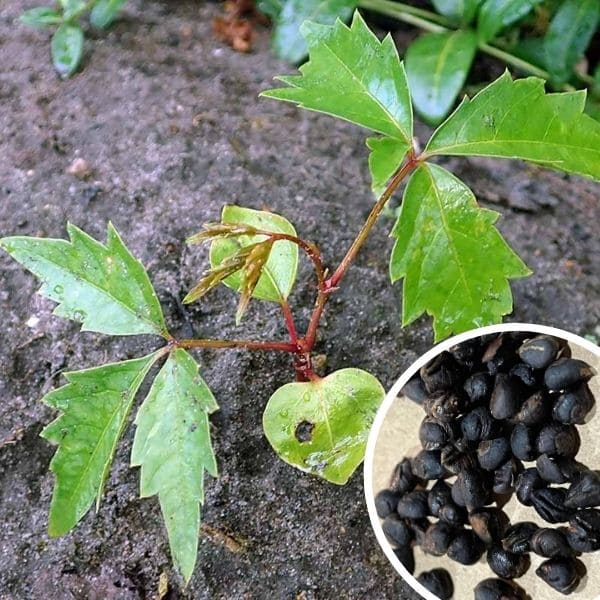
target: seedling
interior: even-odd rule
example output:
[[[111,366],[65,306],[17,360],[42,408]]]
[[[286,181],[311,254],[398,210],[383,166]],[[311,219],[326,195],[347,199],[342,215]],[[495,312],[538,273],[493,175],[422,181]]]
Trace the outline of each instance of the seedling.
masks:
[[[186,581],[191,578],[196,560],[204,470],[216,477],[217,467],[210,440],[209,416],[218,407],[190,351],[196,348],[240,348],[278,351],[291,354],[297,381],[277,389],[266,406],[263,421],[265,434],[278,455],[289,464],[339,485],[346,482],[362,460],[368,432],[385,391],[373,375],[354,367],[318,376],[311,361],[321,317],[391,196],[406,181],[400,213],[391,233],[395,241],[390,260],[391,281],[403,280],[402,323],[406,326],[425,313],[432,315],[435,338],[498,322],[513,309],[509,279],[528,276],[531,272],[494,227],[499,214],[479,207],[469,187],[433,160],[437,157],[473,155],[516,158],[600,180],[600,124],[584,114],[585,92],[545,94],[543,79],[531,78],[513,81],[507,72],[471,99],[465,98],[459,108],[437,129],[421,151],[413,137],[413,120],[407,76],[390,36],[380,42],[356,12],[350,28],[339,21],[330,27],[307,22],[302,29],[311,54],[300,75],[279,77],[285,86],[263,92],[264,97],[287,101],[355,123],[376,134],[367,140],[373,189],[380,196],[339,265],[329,268],[316,243],[299,236],[291,223],[281,216],[238,206],[225,206],[219,223],[210,223],[189,239],[189,244],[210,243],[210,268],[183,300],[195,303],[221,282],[240,295],[236,321],[241,321],[251,300],[268,301],[280,308],[289,333],[289,340],[177,339],[167,330],[161,307],[144,267],[132,256],[111,224],[104,245],[69,223],[69,240],[10,237],[0,241],[6,251],[43,281],[39,293],[58,303],[54,314],[82,323],[82,329],[112,335],[148,334],[162,340],[150,355],[65,374],[68,384],[48,394],[43,400],[61,413],[41,434],[59,446],[50,466],[56,477],[49,519],[49,533],[60,536],[74,527],[95,501],[98,506],[114,454],[140,386],[155,363],[164,361],[137,413],[131,464],[141,467],[141,497],[158,495],[165,520],[173,559]],[[313,264],[317,289],[314,308],[306,331],[298,331],[288,297],[294,285],[300,252]]]

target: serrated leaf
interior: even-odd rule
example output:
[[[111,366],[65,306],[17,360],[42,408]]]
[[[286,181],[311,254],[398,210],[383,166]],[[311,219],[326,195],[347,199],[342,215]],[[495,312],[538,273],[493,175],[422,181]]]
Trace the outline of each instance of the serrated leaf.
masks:
[[[333,483],[341,485],[345,484],[363,459],[368,435],[377,410],[385,395],[384,389],[374,376],[359,369],[350,368],[336,371],[324,378],[308,382],[290,383],[278,389],[270,398],[263,416],[263,427],[267,438],[281,459],[302,471],[317,475]]]
[[[288,297],[293,287],[296,277],[298,261],[298,248],[295,243],[284,240],[278,240],[273,245],[268,259],[251,297],[262,300],[280,302]],[[295,230],[291,223],[281,216],[272,213],[231,205],[227,205],[223,208],[221,222],[226,223],[234,223],[248,225],[260,230],[297,236]],[[234,238],[217,239],[212,242],[210,249],[210,261],[213,269],[218,267],[223,261],[237,253],[240,248],[247,247],[265,240],[265,235],[241,235]],[[240,291],[243,281],[243,274],[238,271],[225,279],[223,283],[236,291]]]
[[[434,318],[435,339],[439,340],[452,334],[500,322],[503,316],[512,311],[512,297],[508,279],[528,276],[531,272],[507,244],[494,226],[499,214],[479,207],[473,194],[467,186],[443,168],[432,164],[419,166],[407,185],[398,218],[391,235],[397,239],[391,256],[390,273],[393,282],[403,278],[403,325],[407,325],[426,312]]]
[[[272,41],[273,48],[277,56],[292,63],[298,63],[305,57],[308,51],[307,45],[301,33],[301,26],[304,21],[308,20],[325,25],[333,24],[337,18],[346,21],[351,17],[353,9],[358,5],[358,0],[285,0],[278,11],[275,6],[266,6],[268,13],[273,17],[275,13],[275,28]]]
[[[20,17],[21,22],[34,27],[46,27],[60,24],[62,21],[62,17],[61,13],[50,7],[36,7],[22,13]]]
[[[516,22],[530,13],[537,4],[541,3],[542,0],[486,0],[480,8],[478,16],[478,32],[481,39],[486,42],[491,40],[502,30]]]
[[[50,464],[50,469],[56,477],[49,518],[48,530],[51,536],[59,536],[71,530],[90,508],[94,500],[99,504],[116,448],[138,389],[159,353],[155,353],[145,357],[64,374],[69,383],[47,394],[42,401],[63,413],[42,431],[41,436],[59,446]]]
[[[80,64],[83,53],[84,34],[80,26],[63,23],[56,31],[53,36],[51,42],[51,52],[53,63],[55,69],[61,77],[69,77],[74,73]]]
[[[544,38],[545,58],[546,67],[554,83],[560,84],[569,80],[577,63],[582,57],[591,40],[600,19],[600,2],[596,0],[565,0],[561,5],[552,20]]]
[[[133,257],[122,241],[112,224],[108,224],[107,243],[103,245],[70,223],[67,227],[70,240],[23,237],[10,237],[1,239],[0,244],[12,257],[43,281],[39,293],[59,304],[54,311],[56,315],[82,323],[82,330],[117,335],[149,334],[166,335],[166,329],[160,304],[143,265]]]
[[[356,11],[350,28],[339,21],[331,27],[305,21],[302,31],[309,48],[310,60],[300,68],[301,75],[277,77],[288,86],[262,92],[262,96],[295,103],[304,108],[338,117],[388,136],[412,143],[412,112],[406,76],[390,34],[381,43]]]
[[[585,98],[585,91],[548,94],[544,93],[544,80],[533,77],[512,81],[510,74],[506,73],[471,99],[465,99],[454,113],[435,131],[426,148],[425,155],[476,155],[527,160],[549,167],[590,177],[600,180],[600,124],[583,113]]]
[[[372,180],[372,189],[377,198],[382,194],[388,181],[396,171],[404,159],[411,146],[406,141],[394,138],[384,137],[382,138],[367,138],[367,145],[371,152],[369,156],[369,168]]]
[[[464,84],[472,64],[477,48],[477,35],[471,30],[458,31],[443,33],[428,33],[421,36],[408,47],[405,57],[406,71],[414,107],[427,123],[436,125],[448,114]]]
[[[483,0],[431,0],[437,12],[457,23],[468,24],[473,20],[482,1]]]
[[[90,22],[94,27],[101,28],[106,28],[113,22],[122,6],[125,2],[125,0],[98,0],[94,5],[90,14]]]
[[[218,406],[211,392],[198,373],[198,365],[186,351],[177,348],[169,357],[157,376],[135,419],[136,430],[131,457],[131,466],[140,466],[140,497],[158,496],[168,535],[173,561],[187,582],[191,577],[196,562],[200,521],[200,506],[204,499],[204,470],[217,477],[216,461],[211,445],[208,415],[217,410]]]

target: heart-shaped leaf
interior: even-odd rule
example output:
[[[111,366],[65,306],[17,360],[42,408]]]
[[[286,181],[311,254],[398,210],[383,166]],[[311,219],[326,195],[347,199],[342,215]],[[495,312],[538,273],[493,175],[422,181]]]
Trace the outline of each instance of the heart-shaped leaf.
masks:
[[[324,378],[308,382],[290,383],[281,387],[271,396],[263,416],[263,426],[267,438],[281,459],[303,471],[317,475],[335,484],[345,484],[363,459],[368,435],[377,410],[385,395],[384,389],[374,376],[359,369],[349,368],[336,371]]]

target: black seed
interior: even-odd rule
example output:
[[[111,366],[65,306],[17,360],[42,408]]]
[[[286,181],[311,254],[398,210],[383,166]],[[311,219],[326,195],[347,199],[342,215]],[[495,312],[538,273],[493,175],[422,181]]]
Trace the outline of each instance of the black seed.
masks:
[[[509,552],[517,554],[525,553],[530,551],[531,538],[539,528],[537,524],[533,522],[524,521],[522,522],[518,522],[508,527],[502,540],[502,544],[503,549]]]
[[[546,488],[533,491],[532,496],[532,500],[533,506],[536,511],[542,518],[551,523],[556,523],[568,521],[573,514],[573,510],[565,507],[566,490],[562,488]]]
[[[474,600],[525,600],[529,597],[522,588],[513,582],[505,581],[498,579],[489,578],[480,582],[475,588],[474,593]]]
[[[512,553],[505,550],[500,546],[496,545],[489,549],[487,553],[487,562],[493,572],[497,575],[505,579],[511,579],[520,577],[525,574],[531,564],[529,554],[525,553],[521,554]]]
[[[479,469],[460,471],[453,486],[452,491],[456,487],[458,491],[457,495],[458,499],[462,499],[469,512],[487,504],[490,498],[490,491],[489,478],[486,473]],[[453,492],[453,498],[456,503],[460,504],[455,497]]]
[[[565,502],[565,506],[572,508],[585,508],[594,507],[600,505],[600,475],[594,471],[587,471],[581,473],[577,478],[573,484],[569,487]]]
[[[564,532],[558,529],[548,528],[541,528],[533,534],[530,544],[532,550],[537,554],[546,558],[563,557],[569,557],[573,555],[573,551],[569,544],[566,536]]]
[[[419,438],[422,446],[427,450],[435,450],[443,447],[454,438],[454,432],[451,424],[442,422],[432,417],[425,417],[420,426],[419,431]]]
[[[582,509],[577,511],[569,521],[569,526],[566,533],[569,544],[576,552],[590,552],[600,550],[600,511],[596,509]]]
[[[535,459],[538,454],[536,448],[537,430],[533,427],[518,423],[513,429],[511,436],[511,448],[514,456],[523,461],[531,461]]]
[[[454,502],[449,502],[440,509],[438,515],[440,520],[445,522],[453,526],[457,527],[466,523],[467,521],[467,511],[462,507],[461,507]]]
[[[541,335],[524,342],[518,350],[518,354],[523,361],[535,369],[543,369],[549,366],[556,358],[560,349],[560,345],[556,339],[545,335]]]
[[[481,557],[485,548],[483,543],[471,530],[461,530],[451,543],[447,552],[448,557],[455,561],[465,565],[471,565],[478,561]]]
[[[493,492],[496,494],[507,494],[512,492],[515,488],[517,477],[523,470],[523,466],[520,460],[513,457],[494,471],[493,488]]]
[[[500,540],[504,535],[509,523],[508,516],[501,510],[494,507],[484,508],[472,512],[469,516],[469,522],[473,530],[476,534],[486,545],[490,545]]]
[[[426,533],[431,524],[427,518],[422,518],[418,519],[412,519],[407,522],[408,526],[410,527],[415,539],[415,545],[421,546],[425,539]]]
[[[396,511],[397,503],[400,495],[390,490],[381,490],[375,497],[375,505],[377,514],[381,518],[385,518]]]
[[[394,553],[398,559],[403,565],[410,574],[413,574],[415,569],[415,564],[414,553],[411,547],[407,546],[403,546],[399,548],[394,550]]]
[[[440,520],[439,522],[429,525],[425,533],[421,546],[423,551],[434,556],[441,556],[447,552],[449,546],[456,534],[456,529],[452,526]]]
[[[421,450],[412,460],[411,467],[414,474],[421,479],[427,480],[431,480],[443,478],[447,473],[441,463],[440,455],[440,451],[436,450],[429,451],[427,450]]]
[[[541,380],[540,374],[535,372],[531,366],[525,363],[521,362],[512,367],[509,372],[509,376],[518,381],[524,386],[529,388],[538,387]]]
[[[542,454],[555,455],[567,457],[574,457],[580,449],[580,438],[577,429],[574,425],[568,425],[553,422],[542,427],[536,441],[536,446],[538,454]]]
[[[489,410],[485,407],[481,406],[474,409],[465,415],[461,421],[461,427],[463,434],[467,440],[475,442],[489,439],[493,435],[495,428],[495,422]]]
[[[400,393],[421,406],[428,395],[428,394],[423,382],[418,374],[408,381],[402,389]]]
[[[504,373],[497,373],[495,383],[490,402],[490,412],[495,419],[507,419],[517,413],[521,404],[521,400],[518,386],[514,380]]]
[[[463,388],[467,395],[471,404],[478,404],[482,402],[487,401],[490,396],[492,389],[492,378],[487,372],[480,372],[474,374],[467,378],[463,386]]]
[[[434,569],[430,571],[423,572],[417,577],[417,581],[438,598],[441,600],[450,600],[454,592],[454,588],[451,576],[445,569]]]
[[[465,404],[464,399],[455,392],[441,391],[433,394],[424,401],[423,408],[428,415],[444,422],[450,422],[460,415],[464,408]]]
[[[413,490],[419,481],[417,477],[413,473],[410,459],[404,458],[401,462],[396,465],[393,472],[390,480],[389,487],[392,491],[402,494]]]
[[[471,371],[479,362],[479,357],[481,353],[481,344],[482,346],[481,338],[472,338],[450,348],[448,352],[453,356],[457,363]]]
[[[556,399],[552,412],[553,418],[557,421],[568,424],[584,424],[586,417],[593,408],[595,404],[595,400],[587,383],[581,383],[573,389],[566,391]]]
[[[536,490],[545,487],[545,483],[540,476],[536,468],[532,467],[524,470],[518,475],[516,483],[516,492],[517,498],[523,505],[530,506],[532,505],[532,493]]]
[[[460,368],[450,353],[444,351],[427,364],[420,369],[420,375],[423,382],[428,393],[432,394],[440,391],[452,389],[460,376]]]
[[[419,519],[425,517],[429,514],[429,510],[427,502],[428,493],[422,489],[418,491],[408,492],[398,501],[396,510],[399,516],[410,519]]]
[[[442,480],[438,480],[428,492],[428,505],[430,514],[435,517],[439,517],[439,512],[442,507],[451,501],[451,489],[449,485]]]
[[[514,423],[521,423],[527,425],[535,425],[547,421],[552,411],[552,402],[541,389],[529,397],[521,406],[518,412],[513,418]]]
[[[441,450],[441,463],[444,468],[452,474],[456,474],[464,470],[475,467],[477,465],[477,461],[472,453],[463,451],[454,444],[450,444]]]
[[[405,520],[401,519],[397,514],[391,514],[382,521],[382,529],[387,538],[390,543],[398,547],[410,544],[414,536],[413,532]]]
[[[543,454],[538,457],[536,462],[536,466],[541,477],[546,481],[559,484],[568,482],[573,480],[581,471],[587,469],[584,465],[576,461],[572,458],[564,457],[550,456]]]
[[[553,558],[543,562],[536,570],[536,574],[549,585],[558,591],[564,594],[570,594],[577,588],[586,570],[582,562],[572,558]]]
[[[480,442],[477,451],[478,461],[481,467],[486,470],[494,470],[506,461],[510,455],[511,450],[509,441],[506,437],[502,437]]]
[[[558,391],[563,390],[577,383],[588,381],[595,373],[594,369],[589,365],[583,361],[577,359],[565,358],[560,358],[546,369],[544,376],[544,382],[547,388],[553,391]]]

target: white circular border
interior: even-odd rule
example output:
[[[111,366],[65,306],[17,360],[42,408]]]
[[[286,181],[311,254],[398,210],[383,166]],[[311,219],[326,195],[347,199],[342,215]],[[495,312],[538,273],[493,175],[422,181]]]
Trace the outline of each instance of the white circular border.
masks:
[[[600,357],[600,347],[580,336],[554,327],[525,323],[506,323],[472,330],[452,337],[434,346],[408,367],[392,387],[386,395],[377,413],[368,439],[364,463],[364,488],[367,507],[372,527],[380,546],[395,569],[414,590],[427,600],[439,600],[439,598],[426,589],[408,571],[396,556],[384,533],[375,507],[372,476],[375,448],[381,426],[391,406],[404,386],[420,368],[441,352],[453,346],[466,340],[492,333],[511,331],[523,331],[560,337],[582,347]]]

